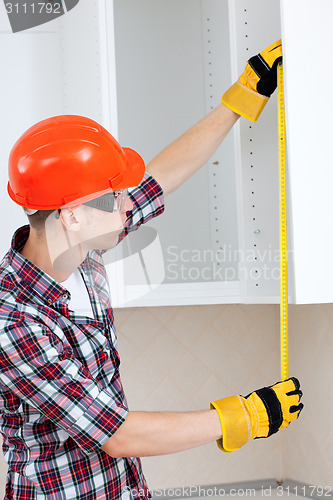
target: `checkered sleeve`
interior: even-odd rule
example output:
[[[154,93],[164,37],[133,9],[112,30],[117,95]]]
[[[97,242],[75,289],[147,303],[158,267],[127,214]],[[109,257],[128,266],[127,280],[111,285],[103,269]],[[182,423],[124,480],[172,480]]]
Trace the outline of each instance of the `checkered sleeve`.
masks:
[[[1,333],[0,367],[2,383],[24,402],[33,407],[65,431],[77,442],[79,446],[89,451],[94,451],[105,443],[125,420],[128,410],[120,401],[119,395],[115,391],[112,386],[106,388],[101,386],[92,377],[88,370],[76,359],[72,350],[68,343],[64,341],[43,325],[33,323],[6,327]]]
[[[129,193],[130,198],[133,204],[133,209],[127,213],[127,218],[124,229],[120,235],[119,240],[120,241],[130,232],[136,230],[143,224],[155,217],[163,213],[164,209],[164,202],[163,191],[161,187],[153,177],[147,172],[146,172],[143,179],[138,187],[132,189]]]

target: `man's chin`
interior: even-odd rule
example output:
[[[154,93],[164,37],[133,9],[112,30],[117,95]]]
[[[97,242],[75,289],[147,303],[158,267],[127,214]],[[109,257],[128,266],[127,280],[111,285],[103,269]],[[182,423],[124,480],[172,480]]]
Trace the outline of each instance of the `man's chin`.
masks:
[[[117,244],[119,240],[119,236],[121,232],[121,230],[117,231],[114,231],[111,233],[104,235],[99,236],[92,239],[87,242],[87,247],[92,250],[108,250],[114,248]]]

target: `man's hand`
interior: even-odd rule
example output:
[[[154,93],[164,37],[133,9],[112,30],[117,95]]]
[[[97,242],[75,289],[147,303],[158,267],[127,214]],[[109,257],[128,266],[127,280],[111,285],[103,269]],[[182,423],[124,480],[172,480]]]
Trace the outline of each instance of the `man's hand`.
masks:
[[[257,55],[250,58],[243,73],[239,78],[237,82],[224,93],[221,99],[222,103],[233,111],[252,121],[256,122],[259,116],[271,95],[277,87],[277,64],[282,61],[282,44],[280,39]]]
[[[235,451],[252,439],[268,437],[280,430],[288,426],[290,422],[298,418],[303,406],[300,402],[302,395],[299,382],[296,378],[291,378],[286,381],[278,383],[272,386],[260,389],[252,393],[245,397],[241,396],[233,396],[212,402],[210,407],[217,410],[220,418],[222,429],[222,438],[217,441],[218,446],[222,451],[229,452]]]

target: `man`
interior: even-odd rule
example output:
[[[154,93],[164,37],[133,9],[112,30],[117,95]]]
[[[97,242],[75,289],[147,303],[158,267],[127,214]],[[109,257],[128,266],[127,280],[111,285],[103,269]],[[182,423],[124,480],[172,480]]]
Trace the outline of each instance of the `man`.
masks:
[[[255,122],[276,85],[276,66],[281,57],[281,43],[277,42],[250,60],[242,76],[223,96],[221,105],[158,155],[145,169],[141,157],[131,149],[122,148],[105,129],[92,120],[76,116],[54,117],[34,125],[17,141],[10,155],[8,193],[14,201],[25,208],[30,225],[19,229],[14,235],[12,245],[0,268],[0,292],[1,428],[4,441],[4,453],[9,466],[5,499],[68,499],[87,500],[145,498],[150,496],[138,457],[172,453],[216,441],[221,450],[230,452],[238,449],[251,439],[270,436],[297,418],[302,408],[299,382],[294,378],[257,391],[245,397],[235,396],[212,402],[211,409],[195,412],[132,412],[128,410],[119,375],[119,361],[107,278],[102,258],[103,251],[113,247],[127,234],[163,211],[163,197],[174,190],[207,161],[242,114]],[[127,188],[138,186],[128,194]]]

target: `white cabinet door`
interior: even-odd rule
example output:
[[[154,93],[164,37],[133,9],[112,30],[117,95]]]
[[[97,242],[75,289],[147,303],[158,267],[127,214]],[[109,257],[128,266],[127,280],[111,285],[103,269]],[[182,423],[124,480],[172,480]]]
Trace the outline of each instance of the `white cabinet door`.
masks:
[[[297,303],[333,302],[333,270],[332,259],[333,237],[333,204],[332,131],[333,102],[331,96],[331,84],[333,80],[331,22],[333,15],[333,4],[331,0],[322,0],[315,2],[308,0],[281,0],[283,39],[287,135],[288,143],[289,195],[291,204],[288,219],[290,227],[295,290],[293,300]]]

